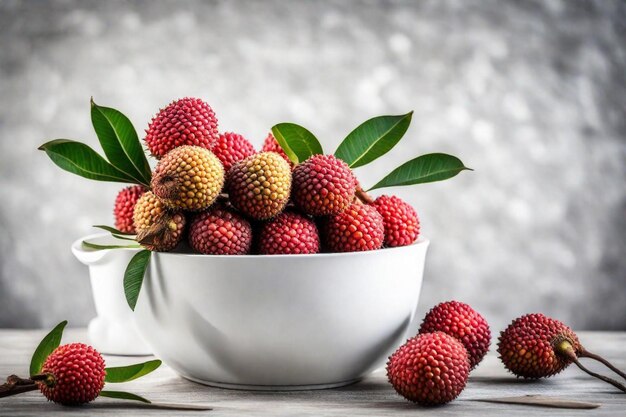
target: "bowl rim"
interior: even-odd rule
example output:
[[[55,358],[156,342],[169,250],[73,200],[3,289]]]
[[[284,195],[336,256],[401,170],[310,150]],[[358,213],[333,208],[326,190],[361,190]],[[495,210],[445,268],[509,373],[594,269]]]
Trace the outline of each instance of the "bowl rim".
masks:
[[[160,256],[171,257],[192,257],[196,258],[201,257],[215,259],[276,259],[287,258],[291,259],[300,258],[321,258],[369,256],[383,252],[387,253],[392,252],[405,251],[413,248],[420,247],[427,248],[430,244],[430,239],[420,235],[416,241],[409,245],[394,247],[384,247],[379,249],[366,251],[348,252],[317,253],[313,254],[277,254],[271,255],[257,254],[235,255],[215,255],[195,253],[165,252],[154,252]],[[74,241],[71,246],[73,250],[81,252],[96,252],[95,250],[86,251],[81,244],[85,240],[102,237],[112,236],[104,231],[100,233],[95,233],[84,236]],[[107,253],[112,250],[131,251],[137,252],[146,249],[142,248],[119,248],[117,249],[103,249],[98,252]]]

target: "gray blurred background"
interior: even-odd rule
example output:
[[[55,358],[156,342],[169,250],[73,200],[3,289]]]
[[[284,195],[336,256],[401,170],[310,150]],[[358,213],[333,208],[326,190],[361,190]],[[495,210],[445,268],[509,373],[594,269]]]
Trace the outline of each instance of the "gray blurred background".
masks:
[[[329,153],[354,126],[372,116],[416,111],[406,138],[389,154],[356,172],[365,186],[372,185],[394,167],[416,155],[436,151],[453,153],[474,169],[446,182],[387,190],[413,203],[421,218],[423,234],[432,239],[419,311],[420,315],[437,302],[455,298],[469,303],[486,316],[495,331],[522,313],[542,311],[581,329],[626,329],[626,3],[615,1],[229,1],[211,2],[135,1],[0,1],[0,327],[48,327],[67,317],[72,325],[85,325],[95,313],[86,268],[73,258],[68,248],[73,240],[94,231],[89,225],[112,222],[112,204],[120,185],[92,182],[59,170],[36,146],[53,138],[79,139],[97,147],[89,116],[89,98],[124,111],[141,133],[155,112],[177,97],[196,96],[205,99],[217,112],[221,130],[241,132],[259,147],[272,124],[289,120],[311,128]]]

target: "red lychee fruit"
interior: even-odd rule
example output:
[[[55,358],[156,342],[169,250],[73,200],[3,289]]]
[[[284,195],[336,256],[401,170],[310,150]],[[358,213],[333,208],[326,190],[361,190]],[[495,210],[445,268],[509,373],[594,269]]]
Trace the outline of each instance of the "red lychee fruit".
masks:
[[[563,340],[569,342],[577,355],[582,351],[582,347],[575,333],[567,326],[561,322],[541,314],[528,314],[515,320],[499,335],[498,352],[502,361],[507,369],[516,375],[526,378],[536,378],[547,377],[557,374],[567,367],[572,361],[566,356],[558,353],[554,348]]]
[[[232,166],[234,164],[256,153],[253,145],[245,138],[241,135],[234,133],[229,132],[220,134],[218,140],[211,149],[211,150],[222,163],[226,172],[228,172]]]
[[[488,352],[491,340],[491,333],[487,321],[478,313],[467,304],[456,301],[447,301],[439,304],[430,310],[426,315],[421,325],[419,332],[420,334],[431,333],[437,331],[443,332],[459,340],[467,350],[471,369],[481,362],[484,357]]]
[[[442,332],[436,332],[418,335],[410,339],[390,356],[387,366],[387,372],[388,380],[397,392],[408,400],[426,406],[433,406],[443,404],[454,400],[464,389],[468,379],[470,368],[466,349],[458,340]]]
[[[258,238],[258,249],[260,254],[309,254],[318,253],[320,249],[320,241],[317,227],[313,220],[305,216],[291,212],[283,212],[261,226]]]
[[[274,152],[262,152],[251,156],[233,165],[229,173],[227,181],[227,188],[231,204],[238,210],[247,216],[257,220],[263,220],[271,218],[280,213],[285,207],[289,199],[292,181],[291,169],[284,159]]]
[[[345,210],[354,200],[357,182],[352,171],[345,162],[332,155],[315,155],[293,168],[293,187],[292,198],[296,206],[309,215],[319,216],[336,214]]]
[[[566,325],[559,321],[539,313],[525,315],[516,319],[499,335],[498,352],[505,367],[516,376],[533,379],[552,376],[560,372],[572,363],[576,364],[581,370],[626,392],[626,386],[612,379],[589,370],[579,362],[579,358],[589,358],[599,361],[619,375],[626,379],[626,374],[615,367],[601,356],[590,352],[583,347],[575,333]]]
[[[418,237],[420,229],[419,219],[415,210],[413,207],[398,197],[392,196],[382,195],[375,200],[372,204],[383,217],[385,232],[385,245],[389,247],[406,246],[416,241]]]
[[[182,98],[171,103],[154,116],[146,132],[145,142],[152,155],[159,159],[175,148],[184,145],[194,145],[209,149],[217,142],[219,136],[217,119],[211,107],[201,99],[195,98]]]
[[[252,240],[252,229],[250,223],[241,216],[231,211],[224,208],[215,208],[198,214],[192,221],[189,231],[189,242],[192,248],[197,252],[205,254],[220,255],[242,255],[250,252]]]
[[[78,405],[93,401],[99,394],[105,384],[105,363],[101,355],[93,347],[80,343],[73,343],[60,346],[51,353],[43,364],[41,375],[46,378],[37,381],[40,391],[48,400],[65,405]]]
[[[116,197],[114,209],[115,227],[120,231],[124,233],[133,234],[135,233],[135,229],[133,221],[133,216],[134,208],[136,203],[146,190],[143,186],[137,185],[124,188],[120,191]]]
[[[384,238],[384,229],[382,216],[377,211],[374,207],[357,203],[353,203],[344,211],[338,214],[332,215],[322,221],[322,236],[325,247],[325,249],[331,252],[348,252],[374,250],[382,247]]]
[[[287,161],[291,168],[293,168],[294,164],[289,158],[284,151],[271,132],[270,132],[264,141],[262,148],[262,152],[273,152],[277,153]]]

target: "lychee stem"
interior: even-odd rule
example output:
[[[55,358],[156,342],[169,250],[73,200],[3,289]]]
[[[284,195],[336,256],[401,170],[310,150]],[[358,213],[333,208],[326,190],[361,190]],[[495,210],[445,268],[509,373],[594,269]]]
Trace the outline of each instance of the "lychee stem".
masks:
[[[358,199],[365,204],[371,204],[375,201],[374,200],[369,194],[362,189],[362,187],[358,186],[356,190],[355,194]]]
[[[582,352],[580,353],[579,353],[578,357],[583,357],[590,358],[596,360],[600,362],[619,375],[623,378],[626,379],[626,373],[625,373],[618,369],[607,360],[600,356],[591,352],[590,352],[583,348]]]
[[[142,230],[138,232],[136,238],[137,242],[143,245],[159,245],[168,229],[176,230],[176,224],[172,220],[172,216],[166,213],[159,218],[147,229]]]
[[[7,379],[7,383],[0,385],[0,398],[11,396],[31,391],[37,390],[38,388],[37,384],[33,380],[29,379],[24,379],[19,377],[15,375],[10,375]]]
[[[45,384],[50,387],[54,386],[55,384],[55,378],[53,374],[49,373],[43,373],[45,374],[40,374],[34,375],[30,377],[31,380],[37,382],[41,382]]]
[[[582,365],[578,360],[579,359],[573,359],[573,362],[582,370],[588,374],[606,382],[614,386],[622,391],[626,393],[626,386],[625,386],[614,380],[610,378],[596,373],[591,371]]]
[[[554,347],[556,353],[561,355],[575,363],[579,368],[588,374],[597,378],[614,386],[624,392],[626,392],[626,387],[620,383],[610,378],[592,371],[583,366],[579,361],[575,350],[572,344],[566,339],[558,342]]]

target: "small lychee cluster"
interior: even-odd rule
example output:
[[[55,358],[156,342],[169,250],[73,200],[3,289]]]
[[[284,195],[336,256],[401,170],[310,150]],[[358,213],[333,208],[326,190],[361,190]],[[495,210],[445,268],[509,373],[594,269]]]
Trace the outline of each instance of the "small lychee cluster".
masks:
[[[415,242],[419,234],[419,223],[416,212],[409,204],[394,196],[381,196],[374,200],[361,190],[355,175],[347,163],[333,155],[316,154],[299,163],[292,162],[272,133],[268,134],[259,153],[243,135],[231,132],[219,133],[217,118],[209,105],[197,98],[184,98],[173,102],[157,113],[146,130],[145,142],[152,155],[159,159],[151,178],[149,191],[139,186],[124,188],[117,197],[114,210],[117,229],[123,233],[136,233],[138,242],[152,251],[171,251],[176,249],[186,234],[190,248],[197,253],[218,255],[265,254],[312,254],[320,252],[350,252],[375,250],[383,247],[406,246]]]
[[[419,330],[419,334],[441,331],[454,337],[460,341],[464,345],[467,350],[470,363],[470,368],[473,369],[479,364],[488,352],[491,340],[491,333],[487,322],[482,315],[477,312],[467,304],[456,301],[450,301],[439,304],[431,309],[426,315]]]
[[[488,352],[491,338],[490,329],[485,319],[467,304],[456,301],[449,301],[437,305],[427,313],[421,325],[418,335],[410,339],[390,356],[387,365],[388,380],[397,392],[410,401],[426,406],[440,405],[455,399],[465,387],[470,373],[482,360]],[[514,320],[500,335],[497,351],[506,369],[519,377],[535,379],[553,376],[573,363],[585,372],[626,392],[626,386],[622,383],[603,375],[590,371],[580,363],[579,358],[589,358],[599,361],[624,379],[626,374],[601,357],[586,350],[572,330],[561,322],[541,314],[528,314]]]
[[[457,301],[449,301],[437,305],[425,316],[418,335],[410,339],[390,356],[387,366],[388,380],[399,394],[411,401],[426,406],[440,405],[454,400],[465,388],[470,372],[483,358],[488,350],[490,342],[490,331],[486,320],[468,305]]]

